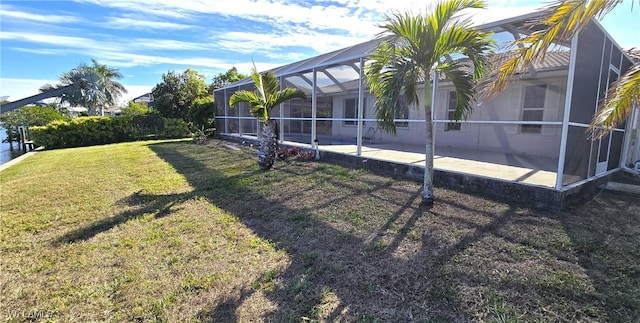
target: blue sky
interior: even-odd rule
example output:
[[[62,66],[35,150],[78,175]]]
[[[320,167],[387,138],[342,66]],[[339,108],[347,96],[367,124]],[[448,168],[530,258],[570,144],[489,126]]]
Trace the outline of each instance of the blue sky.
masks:
[[[385,14],[394,10],[421,9],[435,0],[321,0],[313,1],[291,0],[116,0],[21,1],[1,0],[0,8],[0,96],[10,95],[13,100],[38,93],[38,88],[45,83],[55,83],[60,74],[94,58],[110,67],[118,68],[125,77],[121,81],[130,92],[123,97],[123,101],[150,91],[161,79],[162,74],[171,70],[182,71],[190,67],[205,75],[208,83],[214,75],[235,66],[242,72],[249,73],[253,59],[260,71],[372,39],[379,31],[376,26]],[[625,0],[601,22],[622,47],[640,47],[640,9],[637,1]],[[547,0],[489,0],[490,15],[494,16],[546,4]]]

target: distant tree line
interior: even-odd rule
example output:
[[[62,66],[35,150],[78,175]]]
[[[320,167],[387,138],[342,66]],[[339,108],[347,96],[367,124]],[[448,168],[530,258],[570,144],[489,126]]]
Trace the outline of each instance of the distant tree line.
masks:
[[[61,95],[52,103],[44,105],[30,105],[0,115],[0,123],[7,133],[7,141],[16,141],[18,126],[45,126],[54,121],[65,122],[79,113],[72,113],[65,107],[86,107],[88,111],[78,115],[95,116],[104,116],[105,110],[117,108],[117,102],[127,90],[119,81],[124,76],[117,70],[92,59],[90,64],[83,63],[59,76],[59,84],[44,84],[39,91],[44,92],[76,83],[83,79],[87,85],[83,88],[77,88]],[[248,76],[238,72],[237,68],[233,67],[226,72],[215,75],[209,85],[205,81],[205,76],[195,70],[189,68],[182,72],[169,71],[162,75],[162,79],[151,91],[154,98],[153,104],[149,106],[144,102],[129,101],[126,107],[120,107],[123,116],[131,120],[142,120],[141,116],[147,116],[143,120],[161,120],[177,119],[188,125],[194,131],[202,131],[214,129],[216,107],[213,97],[213,90],[243,79]]]
[[[188,69],[181,73],[170,71],[162,75],[162,81],[153,88],[152,93],[154,99],[153,106],[162,116],[173,118],[180,118],[193,124],[196,128],[200,130],[213,127],[216,106],[212,95],[214,90],[243,79],[248,76],[237,72],[237,68],[233,67],[225,73],[220,73],[213,78],[211,84],[207,85],[203,75],[192,69]]]

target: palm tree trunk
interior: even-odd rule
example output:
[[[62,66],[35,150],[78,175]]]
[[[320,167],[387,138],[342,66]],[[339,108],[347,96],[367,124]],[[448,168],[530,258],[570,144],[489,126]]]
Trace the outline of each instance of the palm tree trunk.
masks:
[[[428,82],[425,82],[424,95],[425,123],[426,132],[425,135],[425,165],[423,186],[422,199],[420,205],[423,206],[428,207],[432,205],[434,201],[433,182],[433,171],[434,153],[433,130],[432,110],[431,107],[430,90],[427,86]],[[428,81],[428,73],[426,78]]]
[[[276,120],[267,120],[264,124],[261,132],[258,139],[258,149],[257,153],[258,157],[258,164],[262,170],[267,170],[271,169],[274,164],[276,160],[276,156],[278,145],[278,138],[279,132],[278,125]]]

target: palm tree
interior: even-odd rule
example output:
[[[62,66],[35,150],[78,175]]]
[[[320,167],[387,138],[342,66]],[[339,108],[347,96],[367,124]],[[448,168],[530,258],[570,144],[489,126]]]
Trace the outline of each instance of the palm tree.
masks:
[[[548,49],[558,40],[567,41],[579,32],[585,29],[593,18],[600,19],[623,1],[615,0],[556,0],[549,5],[549,14],[535,21],[531,24],[546,27],[514,42],[514,44],[520,46],[514,50],[515,54],[498,67],[496,79],[491,79],[486,91],[489,97],[494,96],[508,87],[515,73],[521,70],[525,70],[534,63],[543,60]],[[606,135],[616,126],[624,122],[630,114],[633,106],[640,103],[640,61],[631,66],[609,89],[609,93],[597,111],[589,127],[588,131],[592,132],[591,139],[596,140]]]
[[[403,95],[408,104],[418,103],[417,87],[419,82],[424,81],[425,86],[423,100],[426,129],[426,155],[422,201],[422,205],[431,205],[434,199],[433,186],[433,163],[434,151],[430,93],[427,85],[430,77],[438,79],[438,73],[442,73],[455,87],[457,101],[454,118],[458,120],[466,118],[472,110],[471,101],[475,93],[474,80],[482,76],[486,64],[494,45],[489,33],[472,28],[469,21],[453,18],[458,13],[465,8],[486,8],[483,0],[452,0],[438,3],[433,12],[415,15],[396,13],[386,17],[386,21],[380,26],[385,30],[379,35],[385,37],[374,50],[370,56],[371,63],[367,66],[366,73],[371,92],[376,96],[375,108],[378,121],[383,130],[396,134],[394,119],[400,106],[400,99]],[[462,56],[467,58],[467,64],[463,59],[451,60],[451,56]],[[473,72],[469,71],[468,61],[473,64]]]
[[[123,93],[127,93],[126,88],[120,83],[114,80],[123,79],[123,75],[117,69],[108,67],[107,65],[98,63],[95,59],[92,59],[93,66],[88,67],[92,70],[99,76],[99,82],[101,86],[105,101],[100,105],[101,109],[100,114],[104,116],[104,105],[115,105]]]
[[[299,98],[306,99],[305,93],[298,89],[294,88],[286,88],[279,91],[280,85],[276,76],[273,72],[258,73],[254,64],[251,75],[256,87],[256,91],[239,90],[230,97],[229,105],[233,107],[238,103],[243,102],[250,104],[250,113],[257,117],[259,121],[264,123],[263,129],[258,138],[259,144],[257,153],[258,157],[258,163],[261,169],[266,170],[271,169],[276,159],[278,144],[278,137],[279,131],[277,122],[271,119],[269,113],[272,108],[290,99]]]
[[[60,96],[60,101],[68,103],[72,106],[82,106],[87,107],[89,115],[104,115],[104,106],[114,105],[122,93],[127,93],[125,87],[113,79],[119,79],[123,77],[121,73],[116,69],[110,68],[103,64],[99,64],[95,59],[92,59],[93,67],[83,63],[73,69],[60,75],[60,83],[56,85],[46,84],[39,89],[42,92],[72,84],[78,84],[78,80],[86,80],[86,86],[77,88]]]

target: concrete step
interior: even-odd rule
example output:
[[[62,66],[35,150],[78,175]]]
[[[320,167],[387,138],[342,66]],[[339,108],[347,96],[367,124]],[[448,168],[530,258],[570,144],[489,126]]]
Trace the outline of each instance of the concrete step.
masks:
[[[610,181],[609,183],[608,181],[604,187],[605,191],[606,190],[618,192],[628,193],[636,195],[640,195],[640,185],[622,183]]]

